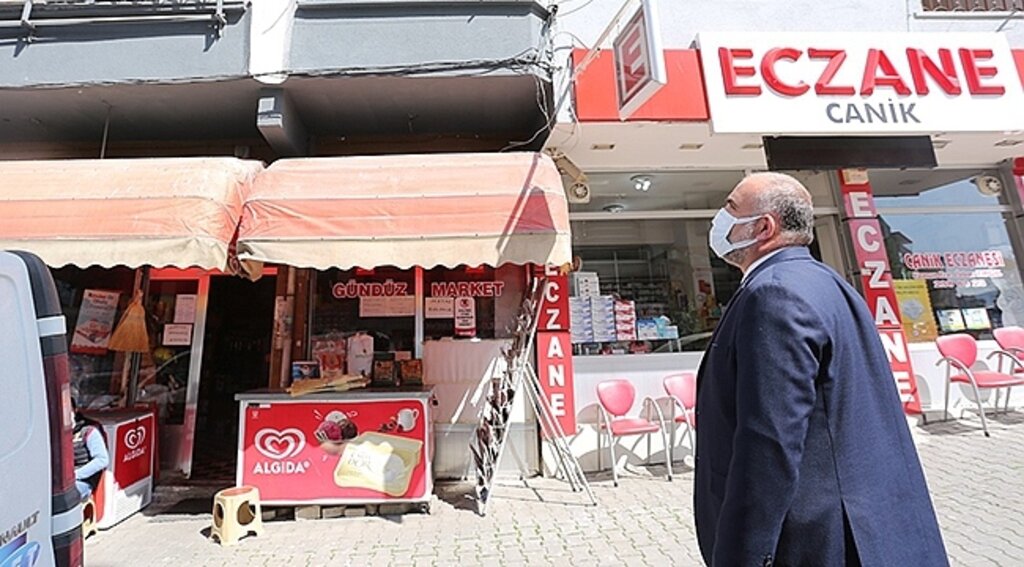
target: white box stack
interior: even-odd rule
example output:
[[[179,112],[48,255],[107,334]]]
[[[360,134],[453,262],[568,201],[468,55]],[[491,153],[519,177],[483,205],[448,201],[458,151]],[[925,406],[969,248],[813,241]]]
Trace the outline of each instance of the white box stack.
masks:
[[[599,278],[597,272],[574,272],[572,278],[574,295],[583,298],[595,297],[600,296],[600,291]]]
[[[592,321],[593,319],[593,333],[595,342],[613,342],[617,341],[616,323],[615,314],[615,300],[613,296],[598,296],[590,298]]]
[[[593,321],[591,310],[591,304],[589,298],[574,297],[570,297],[569,301],[570,313],[570,320],[571,342],[575,344],[594,342]]]

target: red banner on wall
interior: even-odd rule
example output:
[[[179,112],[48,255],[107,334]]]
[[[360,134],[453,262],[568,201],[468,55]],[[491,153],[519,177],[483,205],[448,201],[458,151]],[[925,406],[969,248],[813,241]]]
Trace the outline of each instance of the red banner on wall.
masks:
[[[545,288],[540,313],[536,345],[537,373],[543,393],[563,431],[570,435],[576,431],[575,397],[569,310],[569,287],[568,276],[561,274],[557,268],[547,268],[542,273],[545,277]]]
[[[872,189],[865,172],[854,170],[840,170],[839,174],[846,217],[845,223],[851,236],[866,302],[873,317],[888,358],[905,411],[914,414],[921,413],[920,398],[900,314],[881,228],[874,204]]]

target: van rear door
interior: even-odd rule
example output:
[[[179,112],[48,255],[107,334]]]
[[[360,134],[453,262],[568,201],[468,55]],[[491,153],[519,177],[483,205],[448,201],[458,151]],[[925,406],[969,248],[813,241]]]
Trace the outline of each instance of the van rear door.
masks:
[[[70,440],[71,420],[64,323],[52,278],[46,266],[35,255],[0,252],[0,317],[4,332],[0,334],[0,479],[6,479],[0,486],[0,566],[43,565],[80,566],[82,562],[81,510],[73,480]]]

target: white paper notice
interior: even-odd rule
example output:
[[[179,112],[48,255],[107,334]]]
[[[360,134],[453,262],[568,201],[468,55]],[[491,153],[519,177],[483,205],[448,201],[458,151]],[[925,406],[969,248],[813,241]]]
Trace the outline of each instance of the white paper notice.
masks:
[[[405,296],[379,296],[361,297],[359,313],[361,318],[386,317],[410,317],[415,315],[415,296],[409,295]]]
[[[430,319],[450,319],[454,317],[454,313],[455,297],[427,297],[425,300],[425,318]]]
[[[174,323],[195,323],[197,298],[197,294],[180,294],[176,296],[175,302]]]
[[[458,336],[466,336],[471,337],[476,335],[476,318],[475,299],[472,297],[459,297],[455,299],[455,308],[454,312],[455,324],[455,334]]]
[[[191,346],[192,334],[193,324],[166,324],[163,331],[162,344],[165,346]]]

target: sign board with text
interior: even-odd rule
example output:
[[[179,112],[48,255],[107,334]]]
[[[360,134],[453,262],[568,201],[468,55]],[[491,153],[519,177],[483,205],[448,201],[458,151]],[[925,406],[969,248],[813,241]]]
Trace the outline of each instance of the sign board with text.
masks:
[[[996,33],[744,33],[702,33],[698,37],[713,131],[719,133],[830,135],[882,133],[903,134],[929,134],[935,132],[980,132],[1024,129],[1024,92],[1006,36]]]
[[[668,82],[664,55],[661,45],[658,13],[655,0],[642,0],[641,5],[613,41],[613,50],[616,87],[620,118],[624,120],[630,116],[652,96],[662,86]]]
[[[577,428],[576,416],[571,334],[569,324],[569,285],[568,276],[560,274],[557,268],[544,268],[538,267],[536,275],[545,275],[544,283],[545,287],[541,305],[536,344],[537,375],[544,395],[563,431],[568,435],[572,435]]]
[[[921,413],[921,403],[899,307],[899,303],[891,274],[880,224],[875,212],[872,189],[866,178],[854,181],[848,176],[840,175],[845,207],[846,224],[852,241],[865,300],[873,317],[890,364],[900,397],[906,412],[914,414]]]

